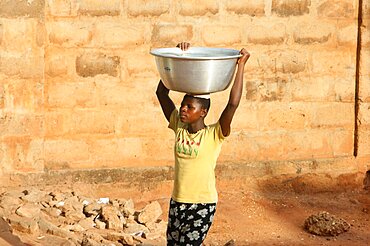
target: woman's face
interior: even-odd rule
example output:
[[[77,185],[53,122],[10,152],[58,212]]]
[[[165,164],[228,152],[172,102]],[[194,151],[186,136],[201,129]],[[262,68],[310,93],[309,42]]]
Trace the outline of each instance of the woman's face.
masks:
[[[199,120],[200,118],[205,116],[205,109],[203,109],[201,105],[196,99],[189,97],[184,97],[184,98],[181,104],[180,111],[180,118],[181,122],[186,123],[193,123]]]

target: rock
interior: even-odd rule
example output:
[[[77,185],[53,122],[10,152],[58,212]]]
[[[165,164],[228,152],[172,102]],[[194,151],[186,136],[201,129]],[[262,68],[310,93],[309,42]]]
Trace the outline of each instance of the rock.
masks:
[[[65,214],[65,219],[66,217],[67,222],[71,223],[79,221],[82,219],[86,218],[84,214],[80,211],[72,210],[71,211],[67,211]]]
[[[3,215],[4,216],[10,215],[10,214],[14,213],[15,210],[22,204],[22,200],[20,198],[16,197],[9,196],[5,196],[1,198],[0,203],[0,207],[4,208]]]
[[[94,202],[91,203],[87,205],[83,208],[83,212],[87,215],[85,216],[95,216],[97,215],[101,212],[102,204],[100,204],[94,201]]]
[[[149,223],[154,222],[162,215],[162,210],[160,205],[156,200],[148,205],[142,210],[138,216],[138,222],[145,224]]]
[[[84,229],[81,225],[77,224],[73,224],[71,225],[64,225],[62,228],[66,230],[76,232],[80,232],[85,231],[85,227]]]
[[[82,213],[84,206],[79,200],[77,196],[71,196],[73,197],[66,198],[64,201],[64,205],[62,207],[62,211],[64,212],[72,210],[74,210]]]
[[[106,229],[106,223],[98,219],[95,219],[94,221],[96,225],[96,228],[101,229]]]
[[[80,244],[79,241],[80,241],[76,235],[74,233],[62,228],[60,228],[55,225],[42,216],[41,216],[39,221],[38,222],[39,227],[42,232],[57,236],[68,239],[74,243],[78,245]]]
[[[15,212],[17,214],[22,217],[30,218],[37,217],[40,215],[40,209],[39,205],[37,205],[32,203],[28,203],[18,208]]]
[[[132,222],[134,223],[127,223],[123,231],[128,234],[134,234],[132,235],[143,234],[141,233],[147,234],[149,233],[149,229],[145,226],[136,222]]]
[[[101,244],[93,240],[94,239],[84,237],[82,241],[81,246],[101,246]]]
[[[318,214],[309,216],[305,221],[304,224],[304,228],[310,233],[321,236],[336,236],[349,230],[350,226],[351,225],[344,220],[340,218],[337,218],[327,212],[323,211],[324,212],[319,212]]]
[[[129,235],[129,234],[113,232],[109,232],[106,237],[107,240],[113,241],[117,241],[123,244],[124,245],[135,245],[134,241],[133,236]]]
[[[6,218],[7,221],[11,226],[15,230],[27,233],[37,233],[39,228],[38,224],[38,220],[36,219],[24,217],[21,217],[15,214],[13,214]]]
[[[121,210],[123,214],[127,217],[131,215],[134,215],[135,212],[134,203],[132,199],[130,199],[126,201],[122,201],[121,206]]]
[[[23,200],[32,203],[40,202],[47,194],[46,192],[35,189],[26,189],[28,190],[24,190],[23,192],[25,195],[20,198]]]
[[[167,223],[163,221],[159,221],[161,222],[149,223],[146,225],[149,230],[149,232],[147,233],[145,233],[145,238],[149,240],[153,240],[164,236],[166,235],[167,225]]]
[[[165,222],[161,220],[160,222],[155,222],[149,223],[145,226],[149,229],[150,232],[164,232],[162,233],[166,232],[167,228],[167,222]]]
[[[44,212],[49,215],[53,217],[59,217],[62,213],[63,212],[59,209],[54,207],[51,207],[43,209]]]
[[[97,225],[96,224],[93,219],[93,217],[89,217],[91,218],[86,218],[79,221],[78,224],[84,228],[86,230],[93,228]]]
[[[108,229],[112,229],[121,230],[123,229],[123,225],[126,223],[122,214],[118,209],[112,206],[103,206],[101,211],[102,219],[106,224]]]

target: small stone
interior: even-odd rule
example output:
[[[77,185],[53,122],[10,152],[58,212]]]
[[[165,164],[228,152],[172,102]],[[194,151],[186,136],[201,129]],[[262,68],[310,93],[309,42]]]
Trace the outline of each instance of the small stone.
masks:
[[[95,219],[94,221],[96,225],[96,228],[99,229],[106,229],[106,223],[105,223],[98,219]]]
[[[132,223],[127,223],[123,231],[128,234],[136,234],[141,233],[148,234],[150,232],[148,228],[145,226],[136,222]]]
[[[46,196],[46,192],[35,189],[29,189],[31,190],[26,190],[22,192],[25,194],[23,197],[20,198],[23,200],[31,203],[35,203],[40,201]]]
[[[142,210],[138,216],[138,222],[145,224],[149,223],[154,222],[162,215],[162,210],[160,205],[156,200],[148,205]]]
[[[59,217],[62,213],[63,212],[59,209],[54,207],[48,207],[50,208],[46,208],[42,210],[44,211],[49,215],[53,217]]]
[[[30,203],[28,203],[20,207],[16,210],[16,214],[22,217],[31,218],[38,217],[40,213],[40,208],[38,205]]]
[[[99,214],[101,210],[102,206],[103,205],[96,202],[93,202],[87,205],[83,208],[83,212],[88,216],[95,216]]]
[[[336,236],[349,230],[350,226],[350,224],[344,220],[340,218],[338,218],[332,215],[327,212],[323,211],[324,212],[319,212],[318,214],[309,216],[305,221],[304,224],[304,228],[310,233],[321,236]]]
[[[88,218],[86,218],[79,221],[78,224],[83,227],[83,228],[87,230],[95,227],[96,225],[92,217]]]
[[[123,224],[126,222],[121,220],[124,218],[120,211],[116,208],[112,206],[105,206],[103,207],[102,208],[101,214],[102,216],[102,220],[107,224],[107,228],[110,229],[122,230],[123,228]]]
[[[127,218],[130,215],[134,215],[135,212],[134,203],[132,199],[130,199],[128,200],[123,203],[122,204],[122,212]]]

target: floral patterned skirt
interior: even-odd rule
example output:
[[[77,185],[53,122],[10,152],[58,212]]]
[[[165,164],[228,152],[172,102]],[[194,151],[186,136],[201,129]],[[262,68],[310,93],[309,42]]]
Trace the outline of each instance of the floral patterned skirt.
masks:
[[[171,199],[170,204],[168,221],[167,234],[167,245],[175,246],[177,245],[186,246],[201,245],[205,238],[211,226],[216,209],[216,203],[198,203],[194,204],[188,203],[180,203],[175,201]]]

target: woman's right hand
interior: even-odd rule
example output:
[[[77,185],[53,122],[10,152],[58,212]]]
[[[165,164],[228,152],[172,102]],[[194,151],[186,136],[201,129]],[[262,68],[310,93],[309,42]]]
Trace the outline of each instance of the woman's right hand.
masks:
[[[186,42],[180,42],[182,43],[178,43],[176,47],[177,47],[184,51],[188,49],[190,47],[190,43]]]

